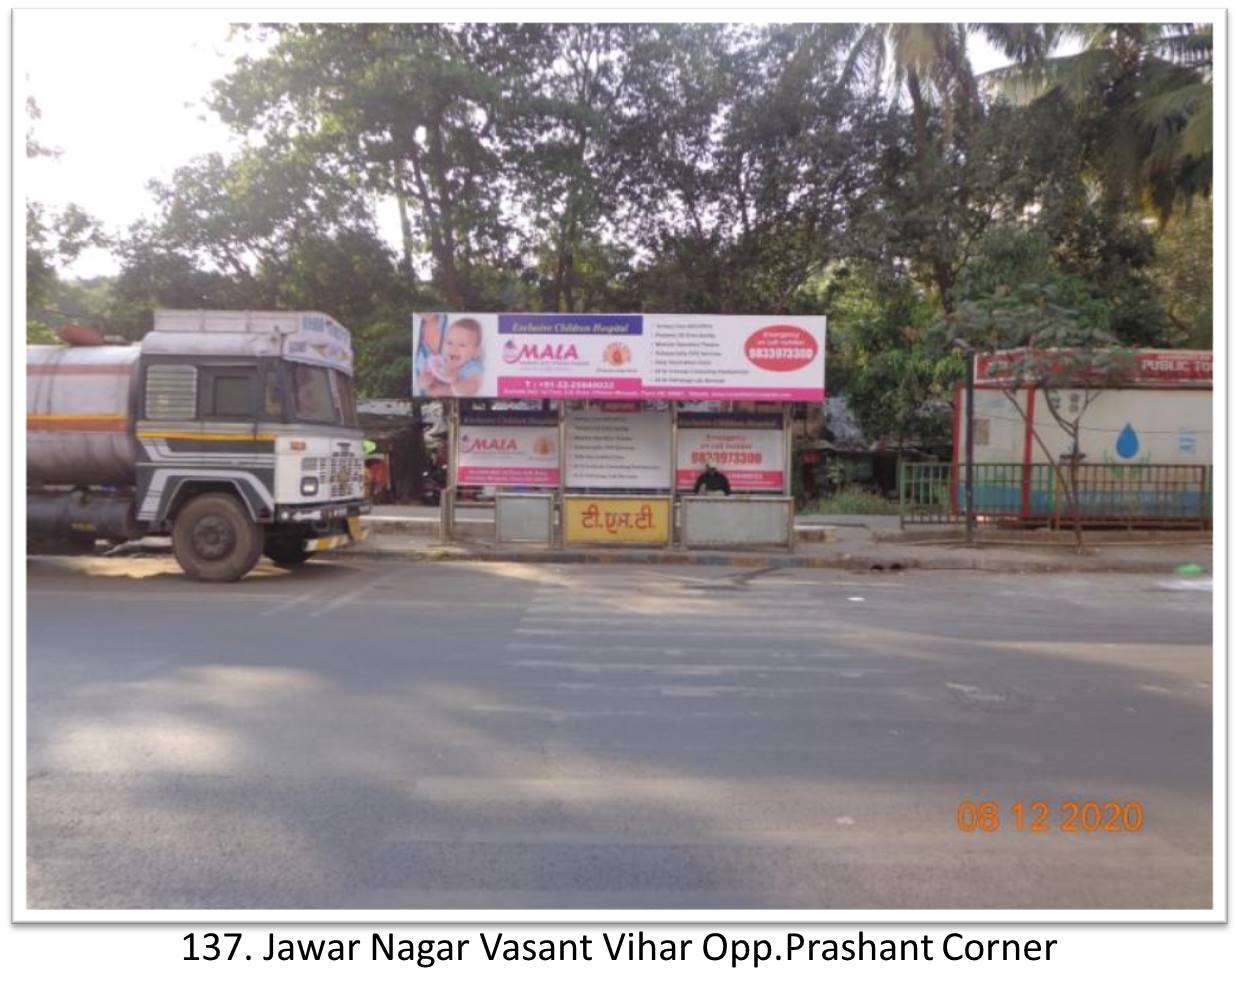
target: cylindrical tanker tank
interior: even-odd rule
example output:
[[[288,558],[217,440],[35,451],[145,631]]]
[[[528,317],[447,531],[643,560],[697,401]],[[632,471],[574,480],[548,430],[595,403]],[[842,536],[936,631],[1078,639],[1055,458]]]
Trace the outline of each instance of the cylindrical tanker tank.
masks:
[[[137,539],[144,531],[135,519],[133,499],[128,496],[76,489],[68,491],[31,492],[27,496],[27,533],[29,537],[46,536],[54,537],[77,536],[87,540],[94,538],[122,541]]]
[[[133,431],[137,400],[139,344],[116,346],[28,346],[27,351],[27,477],[29,485],[131,485],[135,479],[136,448]]]

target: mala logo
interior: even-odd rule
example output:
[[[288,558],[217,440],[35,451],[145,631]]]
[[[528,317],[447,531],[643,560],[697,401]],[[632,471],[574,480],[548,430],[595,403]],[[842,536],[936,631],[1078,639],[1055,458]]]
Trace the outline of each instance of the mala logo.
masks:
[[[512,437],[491,437],[487,436],[475,437],[465,434],[460,437],[460,451],[465,453],[472,452],[516,452],[518,448],[517,440]]]
[[[503,345],[502,356],[505,363],[514,364],[526,361],[537,361],[552,360],[556,361],[575,360],[579,358],[575,344],[531,343],[520,345],[510,339]]]

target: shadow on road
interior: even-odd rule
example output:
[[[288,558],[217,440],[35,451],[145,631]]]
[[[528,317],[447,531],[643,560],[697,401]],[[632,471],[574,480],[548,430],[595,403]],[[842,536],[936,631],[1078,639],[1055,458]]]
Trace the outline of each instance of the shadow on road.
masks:
[[[29,563],[30,579],[48,587],[126,567],[107,581],[164,599],[190,591],[208,608],[222,589],[252,601],[252,611],[195,612],[178,600],[144,602],[120,619],[117,598],[80,600],[71,612],[34,610],[30,619],[28,820],[30,905],[78,908],[659,908],[1183,907],[1209,903],[1211,696],[1164,677],[1105,661],[1102,623],[1053,641],[1056,651],[973,637],[965,604],[955,633],[914,632],[915,608],[898,621],[821,595],[825,630],[771,624],[750,654],[727,629],[733,595],[678,605],[656,590],[635,590],[609,626],[605,612],[544,641],[559,653],[518,632],[537,589],[601,605],[609,593],[588,574],[526,565],[367,570],[356,563],[309,564],[299,573],[268,567],[235,586],[202,586],[165,575],[167,565],[87,559]],[[962,798],[1077,798],[1100,792],[1145,799],[1149,826],[1141,835],[966,835],[953,825]],[[639,627],[656,601],[658,619],[684,625],[685,642],[717,629],[712,649],[663,655]],[[382,611],[323,611],[361,584],[390,600]],[[909,595],[869,585],[866,600],[909,603]],[[263,616],[284,605],[277,625]]]

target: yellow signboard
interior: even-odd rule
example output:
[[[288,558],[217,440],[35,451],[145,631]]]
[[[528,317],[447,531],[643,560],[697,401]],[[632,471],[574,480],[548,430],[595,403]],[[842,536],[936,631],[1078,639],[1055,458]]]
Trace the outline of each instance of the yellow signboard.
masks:
[[[567,544],[590,543],[667,545],[670,537],[670,499],[666,497],[620,497],[566,496],[564,500],[564,540]]]

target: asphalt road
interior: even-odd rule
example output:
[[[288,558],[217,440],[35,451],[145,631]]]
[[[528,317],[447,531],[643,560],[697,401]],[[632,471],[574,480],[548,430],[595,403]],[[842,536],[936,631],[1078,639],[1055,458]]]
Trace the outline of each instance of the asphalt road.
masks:
[[[665,908],[1199,908],[1211,903],[1211,596],[1163,589],[1151,576],[1020,576],[945,572],[882,576],[809,571],[336,560],[288,573],[268,565],[235,586],[204,586],[181,578],[169,557],[28,561],[28,903],[35,908],[579,908],[625,910]],[[1140,801],[1145,819],[1139,832],[1063,832],[1062,801]],[[955,822],[961,800],[999,801],[1000,829],[962,833]],[[1048,831],[1016,830],[1010,804],[1051,802]]]

